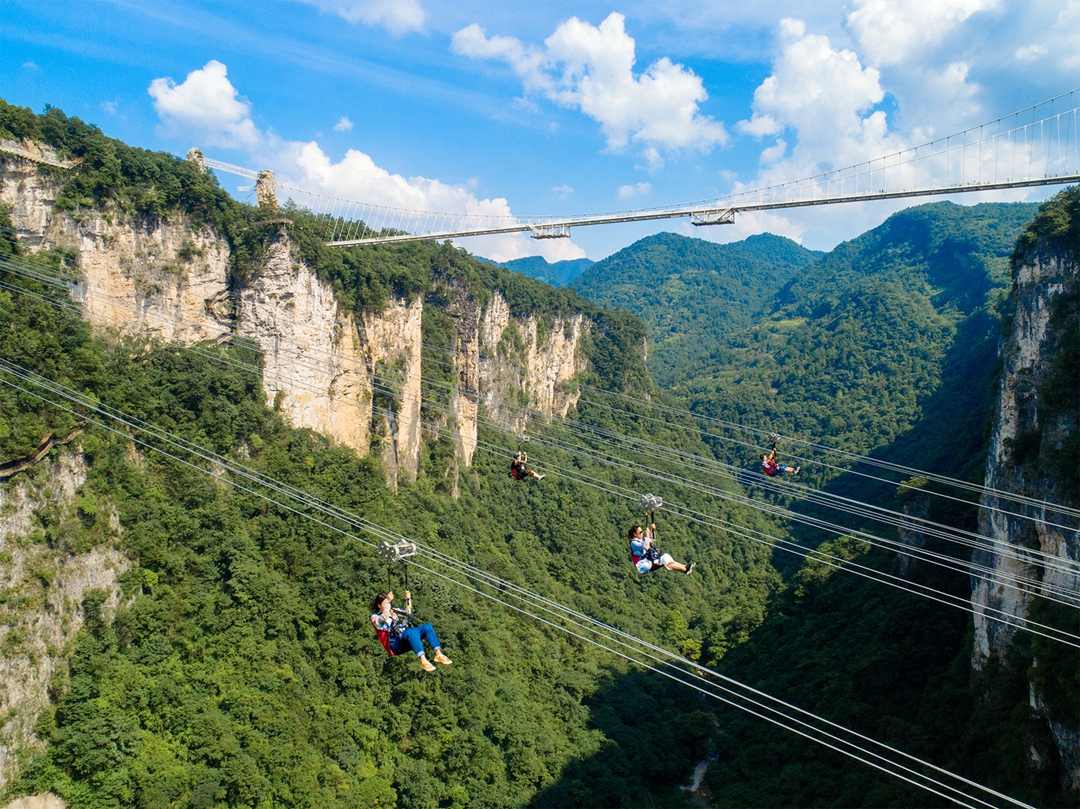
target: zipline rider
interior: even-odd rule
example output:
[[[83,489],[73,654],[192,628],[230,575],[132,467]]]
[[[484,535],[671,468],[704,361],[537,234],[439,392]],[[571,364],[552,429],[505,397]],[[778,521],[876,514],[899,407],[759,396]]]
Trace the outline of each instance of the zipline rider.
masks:
[[[390,655],[394,656],[405,648],[410,647],[416,655],[422,668],[427,671],[435,671],[436,667],[427,660],[423,644],[425,640],[433,650],[435,662],[448,666],[453,662],[442,653],[439,640],[431,624],[426,622],[417,627],[411,626],[412,615],[411,592],[405,591],[405,609],[392,607],[393,590],[378,594],[372,604],[373,612],[371,620],[380,642]]]
[[[694,562],[688,565],[675,561],[671,555],[666,553],[661,554],[655,546],[656,526],[655,523],[649,525],[647,532],[639,525],[635,524],[629,529],[628,538],[630,545],[631,561],[640,573],[647,573],[662,568],[682,572],[688,575],[694,570]]]

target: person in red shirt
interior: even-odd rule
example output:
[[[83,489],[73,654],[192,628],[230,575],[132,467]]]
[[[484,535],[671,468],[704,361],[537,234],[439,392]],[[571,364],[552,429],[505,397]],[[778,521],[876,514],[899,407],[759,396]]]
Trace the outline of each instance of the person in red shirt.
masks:
[[[768,455],[763,454],[759,455],[762,463],[762,468],[765,474],[772,477],[782,473],[787,473],[798,474],[801,468],[782,465],[775,461],[776,447],[774,446]]]

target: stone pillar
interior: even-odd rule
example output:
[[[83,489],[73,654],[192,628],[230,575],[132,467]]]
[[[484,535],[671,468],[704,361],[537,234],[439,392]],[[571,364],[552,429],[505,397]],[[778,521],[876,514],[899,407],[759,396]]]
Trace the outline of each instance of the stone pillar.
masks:
[[[258,173],[256,188],[256,193],[257,203],[259,207],[272,211],[278,210],[278,201],[276,195],[276,183],[273,171],[269,170],[263,170]]]
[[[196,164],[204,174],[206,171],[205,157],[202,151],[197,147],[192,147],[188,152],[186,158],[187,160]]]

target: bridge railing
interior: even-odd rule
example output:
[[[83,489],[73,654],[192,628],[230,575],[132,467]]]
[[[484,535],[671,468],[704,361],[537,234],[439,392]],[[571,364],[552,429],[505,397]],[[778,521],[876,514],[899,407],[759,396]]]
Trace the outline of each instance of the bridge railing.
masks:
[[[328,244],[336,246],[454,238],[516,232],[528,233],[535,238],[567,237],[573,227],[667,219],[687,218],[695,225],[732,223],[736,212],[797,207],[866,200],[932,195],[1075,182],[1080,180],[1080,88],[1024,109],[966,130],[858,164],[762,188],[737,188],[727,196],[673,205],[603,213],[525,217],[487,211],[422,211],[350,200],[277,182],[278,195],[326,219]],[[207,165],[253,178],[258,173],[209,160]]]

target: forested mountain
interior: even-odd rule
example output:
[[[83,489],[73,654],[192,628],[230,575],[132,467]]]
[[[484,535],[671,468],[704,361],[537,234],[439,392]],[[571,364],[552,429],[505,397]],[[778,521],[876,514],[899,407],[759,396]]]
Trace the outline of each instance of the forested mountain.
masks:
[[[72,807],[687,807],[708,799],[716,806],[945,804],[934,795],[780,732],[590,643],[583,619],[560,633],[539,601],[534,617],[507,606],[520,586],[686,658],[689,677],[708,666],[1039,805],[1068,801],[1046,732],[1027,705],[1025,649],[1005,674],[970,675],[971,623],[967,614],[778,551],[789,538],[890,573],[897,558],[848,535],[789,524],[773,507],[816,514],[792,489],[761,490],[752,447],[676,408],[687,401],[698,413],[844,447],[974,481],[984,460],[997,343],[1011,280],[1009,254],[1035,207],[929,205],[907,211],[824,257],[771,235],[724,247],[662,233],[593,266],[569,289],[556,289],[439,244],[329,250],[322,221],[304,212],[236,204],[197,163],[129,147],[54,109],[41,116],[0,103],[0,134],[81,162],[65,170],[0,156],[0,379],[0,645],[3,797],[53,790]],[[370,627],[371,598],[390,583],[401,596],[406,575],[372,550],[389,530],[476,567],[467,574],[421,560],[406,569],[418,616],[433,623],[453,664],[428,675],[409,654],[387,657]],[[698,565],[692,575],[634,572],[625,539],[643,492],[658,492],[661,548]],[[902,510],[924,485],[913,479],[900,489],[809,464],[800,479],[819,489]],[[917,564],[903,576],[965,599],[970,591],[966,576]],[[931,507],[928,516],[948,526],[975,526],[975,501]],[[663,358],[680,400],[652,380],[643,355],[646,334],[664,328],[647,361]],[[506,465],[516,446],[526,447],[545,480],[510,481]],[[64,385],[85,398],[77,408],[8,362]],[[360,516],[360,527],[306,509],[314,497]],[[704,792],[679,789],[710,760]],[[605,290],[594,302],[578,296],[595,279]],[[286,484],[305,493],[302,501],[284,501]],[[155,306],[168,317],[140,321]]]
[[[274,214],[238,205],[192,163],[125,146],[55,109],[42,116],[4,106],[0,135],[30,138],[80,162],[70,170],[38,169],[21,158],[4,158],[5,193],[56,193],[34,256],[21,247],[7,212],[0,223],[0,357],[126,414],[123,426],[86,410],[44,403],[34,383],[4,373],[0,396],[1,497],[17,518],[3,536],[3,666],[19,676],[19,694],[41,689],[43,710],[12,703],[2,739],[17,770],[7,794],[52,789],[73,806],[444,806],[689,805],[678,787],[710,748],[715,727],[698,699],[669,681],[634,673],[620,660],[418,569],[410,576],[419,614],[434,623],[454,664],[429,677],[408,655],[388,659],[369,626],[370,600],[386,583],[387,569],[373,550],[254,493],[230,487],[231,472],[133,432],[135,418],[301,489],[644,638],[712,663],[762,620],[765,601],[780,583],[764,549],[694,524],[664,523],[664,548],[700,564],[694,575],[645,580],[628,564],[625,531],[642,514],[621,491],[644,492],[652,480],[573,452],[569,431],[554,423],[531,448],[550,477],[515,485],[506,475],[513,438],[482,420],[472,465],[461,463],[446,391],[458,381],[455,320],[472,296],[512,312],[490,360],[507,374],[522,366],[530,327],[553,343],[576,316],[590,318],[578,383],[660,397],[643,364],[644,323],[437,245],[339,253],[322,248],[318,221],[297,210]],[[378,324],[383,310],[427,298],[421,321],[425,398],[419,413],[425,424],[415,477],[398,476],[396,494],[387,487],[386,447],[401,448],[390,427],[410,401],[401,388],[377,388],[371,452],[364,456],[319,434],[291,426],[282,409],[296,390],[268,397],[264,368],[279,360],[244,341],[159,342],[88,324],[47,278],[90,278],[78,251],[47,246],[51,235],[84,226],[116,234],[93,244],[108,249],[136,232],[173,244],[168,254],[146,253],[114,271],[117,283],[136,277],[140,306],[156,306],[172,287],[184,291],[214,256],[226,257],[229,306],[244,307],[268,274],[314,273],[334,290],[340,315]],[[593,426],[628,431],[695,453],[707,452],[679,419],[643,431],[615,413],[596,412]],[[55,646],[35,635],[58,596],[81,593]],[[720,504],[718,513],[769,534],[783,530],[772,519],[743,507]],[[94,553],[116,564],[97,588],[70,579]],[[50,488],[51,468],[71,467],[70,486]],[[300,313],[309,303],[291,291],[282,312]],[[409,370],[392,358],[377,369],[389,378]],[[687,504],[715,510],[701,494]],[[577,478],[611,484],[596,490]],[[285,248],[288,261],[269,264]]]
[[[821,255],[784,238],[765,233],[732,244],[717,244],[663,232],[641,240],[590,267],[570,285],[583,296],[604,305],[623,308],[642,318],[649,326],[649,367],[660,384],[669,385],[684,377],[687,366],[705,361],[727,335],[753,325],[779,289]]]
[[[503,262],[490,262],[511,270],[556,286],[566,286],[594,264],[592,260],[585,258],[559,261],[552,263],[539,256],[531,256]]]
[[[1012,229],[1030,210],[1028,206],[979,206],[964,211],[948,204],[925,206],[893,216],[884,226],[833,252],[821,265],[856,287],[845,296],[842,285],[827,291],[800,281],[790,287],[780,313],[808,317],[776,352],[772,373],[799,357],[807,362],[825,341],[812,338],[815,313],[835,335],[845,329],[879,343],[907,324],[889,319],[871,330],[865,320],[885,310],[867,306],[866,270],[875,266],[893,285],[887,300],[910,317],[929,302],[943,314],[945,343],[933,393],[920,402],[920,418],[876,454],[973,483],[983,478],[989,419],[1015,420],[1015,413],[992,413],[997,384],[993,364],[999,316],[1023,324],[1028,362],[1044,350],[1043,369],[1027,368],[1020,376],[1046,375],[1038,400],[1024,387],[1010,395],[1047,411],[1040,420],[1055,427],[1053,436],[1005,459],[1005,474],[1024,474],[1025,481],[1007,487],[1075,509],[1080,503],[1072,487],[1080,462],[1080,358],[1076,311],[1080,305],[1080,190],[1074,187],[1047,202],[1018,238]],[[1029,633],[1007,633],[997,624],[995,654],[973,651],[971,618],[879,585],[804,567],[770,606],[769,618],[750,640],[723,659],[722,670],[878,738],[891,738],[902,748],[1036,806],[1075,806],[1080,786],[1076,722],[1080,714],[1080,664],[1074,649]],[[890,783],[868,784],[868,771],[837,772],[818,750],[730,711],[717,762],[709,769],[717,806],[843,804],[895,805],[901,802]],[[919,563],[907,577],[965,598],[972,588],[967,576],[942,573]],[[1041,622],[1076,632],[1076,610],[1036,597],[1029,608]],[[1051,521],[1065,522],[1051,553],[1063,563],[1080,555],[1075,519],[1063,518],[1050,509]],[[932,507],[928,515],[937,521],[977,532],[974,504]],[[1040,271],[1055,277],[1037,293],[1050,299],[1049,313],[1021,309],[1016,287],[1038,285]],[[851,343],[834,365],[821,364],[800,384],[800,393],[811,388],[813,375],[828,379],[862,352]],[[872,502],[887,502],[873,486],[850,484],[841,479],[828,488]],[[864,439],[843,431],[847,399],[834,401],[836,440],[855,444]],[[997,541],[1039,543],[1028,535],[1036,521]],[[794,391],[775,409],[798,418]],[[897,495],[895,506],[923,497],[912,489]],[[1031,575],[1050,580],[1063,574],[1032,568]],[[1039,317],[1047,317],[1055,329],[1030,328]],[[905,288],[921,290],[924,300],[898,293]],[[934,327],[926,327],[921,338],[933,346]],[[929,540],[927,547],[948,554],[946,544]],[[784,766],[765,775],[769,761],[784,761]],[[864,261],[882,247],[886,255],[876,262]],[[889,562],[877,551],[880,568]]]
[[[1022,229],[1037,209],[1031,204],[983,204],[967,207],[945,202],[913,207],[892,216],[883,225],[839,247],[789,281],[768,304],[768,314],[748,329],[729,334],[707,357],[689,361],[684,380],[674,388],[696,411],[732,421],[742,421],[862,453],[882,447],[921,424],[911,439],[921,445],[919,468],[935,467],[955,455],[978,455],[989,409],[988,386],[993,378],[1002,304],[1010,289],[1009,258]]]

